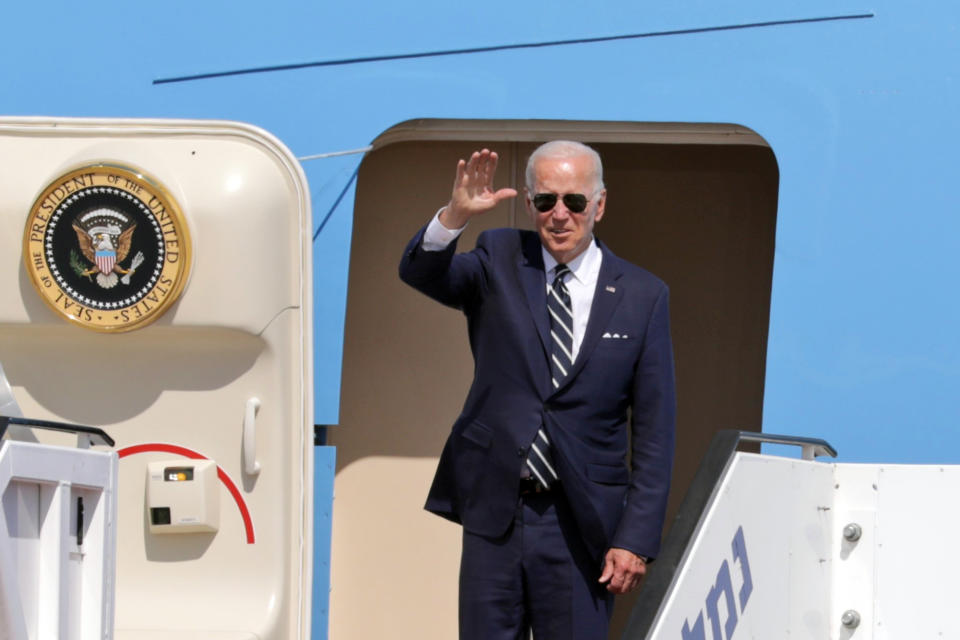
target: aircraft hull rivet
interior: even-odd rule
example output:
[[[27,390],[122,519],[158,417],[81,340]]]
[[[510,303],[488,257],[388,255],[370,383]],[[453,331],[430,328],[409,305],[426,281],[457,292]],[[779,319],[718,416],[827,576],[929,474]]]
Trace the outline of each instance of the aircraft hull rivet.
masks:
[[[844,527],[843,532],[843,536],[847,541],[852,542],[859,540],[862,534],[862,530],[859,524],[851,523]]]
[[[841,621],[844,626],[851,629],[858,627],[861,621],[860,614],[856,611],[851,609],[844,612],[841,618]]]

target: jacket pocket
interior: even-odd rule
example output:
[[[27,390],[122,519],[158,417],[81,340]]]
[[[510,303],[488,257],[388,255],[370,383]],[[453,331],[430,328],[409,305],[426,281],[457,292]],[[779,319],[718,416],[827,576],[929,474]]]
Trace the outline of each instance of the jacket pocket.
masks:
[[[629,479],[629,473],[625,466],[621,465],[613,465],[594,463],[587,463],[586,474],[590,480],[604,484],[626,484]]]
[[[493,438],[492,430],[478,421],[474,421],[466,425],[461,433],[462,437],[483,448],[489,448]]]

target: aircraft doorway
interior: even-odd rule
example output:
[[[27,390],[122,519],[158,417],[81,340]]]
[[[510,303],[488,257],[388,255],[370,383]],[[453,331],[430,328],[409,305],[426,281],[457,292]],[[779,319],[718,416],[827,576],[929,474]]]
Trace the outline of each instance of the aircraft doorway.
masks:
[[[437,459],[473,377],[463,315],[430,300],[398,281],[397,265],[406,242],[448,199],[457,160],[484,146],[496,150],[501,156],[496,185],[522,187],[526,157],[542,141],[559,138],[580,140],[596,148],[603,157],[608,198],[606,214],[595,232],[616,254],[655,273],[669,285],[678,395],[678,445],[667,527],[715,430],[725,428],[760,430],[774,249],[779,171],[772,151],[758,134],[737,125],[513,121],[428,121],[405,122],[383,133],[362,163],[357,182],[345,336],[340,425],[329,429],[329,443],[338,447],[333,524],[330,636],[334,638],[385,637],[446,640],[455,637],[460,528],[422,510]],[[459,250],[469,250],[481,230],[502,226],[531,227],[520,197],[473,222],[460,240]],[[632,607],[633,597],[619,597],[611,635],[618,638]]]

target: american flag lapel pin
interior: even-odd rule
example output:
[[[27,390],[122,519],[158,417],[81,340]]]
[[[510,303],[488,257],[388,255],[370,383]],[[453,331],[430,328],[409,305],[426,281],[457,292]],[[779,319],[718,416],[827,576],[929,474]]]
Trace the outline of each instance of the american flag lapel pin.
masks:
[[[614,293],[615,293],[616,289],[615,287],[611,285],[607,285],[605,288],[607,292]]]

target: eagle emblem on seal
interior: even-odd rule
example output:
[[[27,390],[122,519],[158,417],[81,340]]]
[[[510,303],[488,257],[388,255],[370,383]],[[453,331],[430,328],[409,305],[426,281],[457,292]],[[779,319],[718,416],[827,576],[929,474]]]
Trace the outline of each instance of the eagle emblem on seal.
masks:
[[[125,285],[130,284],[130,278],[144,260],[142,252],[136,253],[127,269],[122,266],[129,254],[136,225],[124,213],[108,208],[98,208],[82,214],[75,219],[72,225],[77,237],[81,252],[86,263],[72,250],[71,255],[71,265],[78,276],[89,278],[95,275],[97,284],[104,289],[111,289],[121,282]]]
[[[36,198],[24,226],[23,264],[37,292],[54,313],[83,328],[104,332],[124,332],[145,326],[158,318],[175,303],[186,285],[191,263],[192,249],[187,222],[177,202],[156,179],[140,170],[113,163],[102,162],[78,167],[52,179]]]

